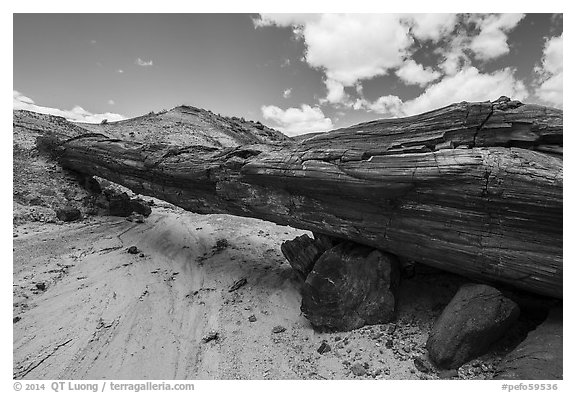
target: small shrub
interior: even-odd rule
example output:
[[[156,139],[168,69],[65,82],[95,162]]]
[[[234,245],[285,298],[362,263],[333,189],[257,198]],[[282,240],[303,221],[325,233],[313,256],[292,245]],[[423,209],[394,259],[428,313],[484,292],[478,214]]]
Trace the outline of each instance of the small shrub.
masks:
[[[215,246],[214,247],[214,251],[216,252],[220,252],[229,247],[230,244],[229,243],[227,239],[223,238],[219,239],[218,239]]]

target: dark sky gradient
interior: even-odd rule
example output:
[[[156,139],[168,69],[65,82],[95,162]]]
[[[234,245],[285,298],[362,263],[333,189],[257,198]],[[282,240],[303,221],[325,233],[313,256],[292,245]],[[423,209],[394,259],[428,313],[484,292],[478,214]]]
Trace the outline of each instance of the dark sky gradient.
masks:
[[[273,105],[285,109],[302,105],[319,106],[327,117],[331,117],[335,126],[344,126],[381,117],[376,113],[324,104],[318,101],[326,96],[323,70],[311,68],[303,58],[306,47],[303,40],[296,38],[291,28],[272,26],[256,29],[252,20],[257,15],[241,14],[14,14],[14,65],[13,88],[39,105],[53,108],[70,109],[77,105],[93,113],[113,112],[129,117],[182,104],[188,104],[208,109],[224,115],[235,115],[266,122],[260,109],[264,105]],[[511,52],[494,60],[472,64],[488,72],[511,66],[517,69],[516,77],[530,87],[535,77],[534,68],[541,60],[543,48],[547,38],[562,34],[562,17],[554,17],[550,14],[528,14],[508,35]],[[362,81],[365,97],[371,101],[389,93],[407,101],[423,93],[422,87],[405,85],[392,73]],[[430,45],[423,45],[412,57],[426,66],[436,66],[439,58]],[[136,64],[138,58],[153,62],[153,66],[143,67]],[[287,99],[282,95],[287,88],[293,92]]]

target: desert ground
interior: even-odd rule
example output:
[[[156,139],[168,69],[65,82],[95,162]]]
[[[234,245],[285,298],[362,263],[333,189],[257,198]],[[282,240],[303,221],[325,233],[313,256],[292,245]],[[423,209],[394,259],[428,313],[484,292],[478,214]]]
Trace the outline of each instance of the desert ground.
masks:
[[[463,281],[460,277],[420,266],[414,277],[404,280],[400,290],[397,321],[389,324],[370,326],[347,333],[317,333],[300,311],[299,280],[280,252],[280,243],[306,232],[258,220],[224,215],[197,215],[159,201],[143,224],[117,217],[96,216],[72,223],[40,223],[31,221],[14,227],[14,267],[14,378],[37,379],[303,379],[435,379],[440,378],[489,379],[503,349],[501,342],[490,354],[461,366],[457,375],[442,374],[429,365],[416,367],[413,359],[424,354],[428,330]],[[246,284],[230,292],[234,283],[244,278]],[[325,341],[330,349],[321,354],[318,350]],[[126,252],[131,245],[138,248],[136,255]],[[215,332],[218,338],[206,342]]]

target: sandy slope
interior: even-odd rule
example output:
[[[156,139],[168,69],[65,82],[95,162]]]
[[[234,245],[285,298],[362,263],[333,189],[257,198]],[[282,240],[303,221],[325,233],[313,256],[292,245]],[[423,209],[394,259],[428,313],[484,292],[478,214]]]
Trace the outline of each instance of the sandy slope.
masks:
[[[386,379],[437,378],[416,370],[411,358],[424,352],[424,344],[431,324],[458,287],[459,281],[444,275],[406,280],[402,286],[399,318],[396,323],[365,328],[349,333],[316,333],[300,312],[299,282],[278,249],[281,242],[299,235],[302,231],[256,220],[222,215],[196,215],[165,205],[156,209],[143,225],[112,217],[97,217],[71,224],[31,224],[16,228],[14,243],[14,315],[22,319],[14,323],[14,377],[32,379],[285,379],[382,378]],[[356,376],[350,371],[353,363],[367,365],[368,375]],[[473,368],[461,370],[461,377],[483,377],[482,371]],[[219,340],[203,343],[202,339],[211,329],[219,332]],[[248,284],[233,292],[228,291],[235,281],[247,277]],[[332,350],[322,355],[316,351],[324,339]],[[144,256],[126,253],[126,248],[136,244]],[[218,239],[228,239],[228,247],[215,248]],[[276,325],[286,327],[284,332],[272,333]],[[36,289],[36,283],[46,283],[46,290]],[[255,322],[248,321],[251,314],[257,318]]]

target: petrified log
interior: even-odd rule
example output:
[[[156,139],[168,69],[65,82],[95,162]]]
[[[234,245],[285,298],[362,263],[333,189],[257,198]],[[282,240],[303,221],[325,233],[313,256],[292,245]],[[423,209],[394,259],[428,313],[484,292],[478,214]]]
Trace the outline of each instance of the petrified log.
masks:
[[[94,134],[70,139],[48,138],[38,143],[56,154],[63,166],[88,175],[97,175],[126,186],[138,193],[154,196],[197,213],[223,213],[254,217],[330,235],[385,250],[402,257],[481,280],[499,282],[553,297],[562,297],[562,130],[562,110],[525,104],[502,98],[494,102],[460,103],[412,117],[374,121],[322,134],[291,144],[241,146],[236,148],[155,145],[112,139]]]

